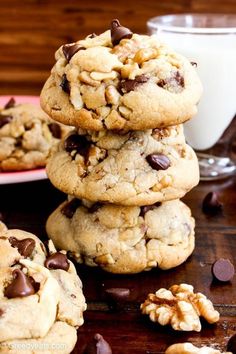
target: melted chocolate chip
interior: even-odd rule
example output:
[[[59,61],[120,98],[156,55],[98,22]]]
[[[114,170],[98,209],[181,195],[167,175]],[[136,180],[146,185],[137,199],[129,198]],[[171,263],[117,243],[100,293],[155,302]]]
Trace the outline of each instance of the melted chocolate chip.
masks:
[[[9,241],[12,247],[17,248],[19,253],[24,257],[29,257],[32,253],[35,247],[36,243],[32,238],[28,238],[21,240],[19,240],[15,237],[9,237]]]
[[[159,80],[157,84],[160,87],[165,88],[165,86],[174,86],[178,85],[179,86],[184,87],[184,80],[183,76],[178,72],[180,71],[176,71],[174,75],[168,78]]]
[[[72,134],[68,136],[64,143],[65,150],[70,153],[71,152],[74,150],[75,150],[86,159],[90,148],[90,143],[86,138],[85,136],[76,134]]]
[[[54,253],[47,258],[44,263],[45,267],[49,269],[61,269],[67,271],[69,270],[70,265],[66,255],[59,252],[55,252],[57,253]]]
[[[63,45],[62,50],[65,57],[68,62],[69,62],[72,57],[80,50],[85,50],[86,48],[81,46],[81,45],[74,43],[76,44],[67,44]]]
[[[202,211],[206,214],[211,215],[215,215],[221,212],[222,210],[222,204],[218,199],[218,194],[215,192],[209,192],[204,198],[202,204]]]
[[[67,217],[68,218],[72,218],[77,209],[81,204],[81,201],[79,199],[75,198],[65,204],[61,209],[61,213]]]
[[[151,154],[147,156],[146,155],[146,159],[150,166],[154,169],[158,171],[159,170],[165,170],[169,168],[170,166],[170,161],[168,157],[164,155],[160,154]]]
[[[176,71],[174,78],[175,81],[179,86],[184,87],[184,78],[180,73],[179,71]]]
[[[13,118],[12,116],[2,115],[0,113],[0,128],[1,128],[5,125],[9,123],[10,123]]]
[[[226,282],[230,281],[233,277],[235,272],[234,265],[227,259],[220,258],[213,264],[212,269],[212,273],[215,279],[221,282]]]
[[[133,34],[130,29],[129,29],[125,27],[120,24],[119,20],[115,19],[111,21],[111,41],[113,45],[114,46],[118,44],[123,39],[130,39],[133,35]]]
[[[110,346],[107,341],[104,340],[103,336],[99,334],[95,334],[94,338],[93,339],[86,347],[83,353],[84,354],[112,354],[112,351]]]
[[[232,354],[236,354],[236,334],[234,334],[229,340],[227,346],[227,350],[228,352],[232,352]]]
[[[60,82],[60,86],[65,93],[70,94],[70,84],[68,80],[67,79],[66,74],[63,74],[61,84]]]
[[[139,215],[143,217],[144,217],[145,214],[149,211],[155,209],[155,208],[160,206],[161,204],[162,203],[158,202],[152,205],[141,206],[140,210],[140,214]]]
[[[119,91],[122,93],[127,93],[131,91],[134,91],[136,88],[145,83],[149,80],[149,78],[143,74],[142,75],[136,76],[134,80],[129,79],[123,80],[120,82],[119,87]]]
[[[35,294],[35,290],[29,277],[24,274],[22,270],[16,268],[13,272],[13,281],[6,287],[4,291],[4,295],[8,298],[24,297],[29,296]]]
[[[16,102],[14,98],[13,97],[11,98],[10,99],[5,105],[4,108],[6,109],[13,108],[14,107]]]
[[[197,63],[193,61],[190,62],[192,66],[197,67]]]
[[[61,138],[61,128],[59,124],[55,123],[50,123],[48,126],[50,131],[52,134],[54,138],[59,139]]]
[[[0,309],[0,317],[3,316],[4,312],[4,310]]]

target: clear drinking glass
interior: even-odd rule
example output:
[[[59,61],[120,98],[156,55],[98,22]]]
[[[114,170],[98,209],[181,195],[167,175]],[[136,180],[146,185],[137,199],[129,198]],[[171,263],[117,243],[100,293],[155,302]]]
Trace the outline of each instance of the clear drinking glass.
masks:
[[[213,146],[218,140],[233,118],[236,112],[236,15],[224,14],[179,14],[175,15],[170,15],[160,16],[150,19],[147,23],[149,33],[153,34],[157,34],[159,38],[165,42],[178,52],[186,56],[192,62],[197,63],[197,70],[203,84],[204,91],[198,107],[198,112],[196,116],[184,125],[187,142],[196,150],[204,150]],[[213,179],[225,177],[236,172],[236,166],[227,156],[223,159],[218,157],[201,154],[199,152],[199,161],[202,179]]]

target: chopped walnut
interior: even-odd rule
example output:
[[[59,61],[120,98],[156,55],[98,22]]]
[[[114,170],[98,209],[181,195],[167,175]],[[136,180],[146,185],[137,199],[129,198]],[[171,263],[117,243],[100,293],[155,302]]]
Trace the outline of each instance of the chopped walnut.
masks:
[[[199,348],[188,342],[184,343],[182,343],[174,344],[167,348],[167,349],[165,352],[165,354],[233,354],[230,352],[222,352],[213,348],[204,346],[204,347]]]
[[[155,294],[149,294],[148,297],[142,305],[141,303],[141,310],[143,314],[148,314],[152,322],[157,322],[162,325],[166,325],[170,324],[174,330],[190,331],[194,330],[199,332],[201,329],[200,316],[204,317],[210,324],[217,322],[219,319],[219,313],[215,310],[211,301],[206,298],[206,296],[201,293],[194,293],[192,285],[184,284],[174,285],[168,289],[163,288],[159,289]]]

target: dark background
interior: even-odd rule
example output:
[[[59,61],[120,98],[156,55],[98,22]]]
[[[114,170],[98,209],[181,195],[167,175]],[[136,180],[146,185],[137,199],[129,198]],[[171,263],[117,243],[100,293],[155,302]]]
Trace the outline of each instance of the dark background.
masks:
[[[236,0],[230,0],[158,0],[84,0],[66,0],[62,1],[52,0],[0,0],[0,7],[0,94],[39,94],[41,88],[48,75],[54,61],[54,52],[61,44],[80,39],[92,32],[100,33],[108,28],[112,18],[118,18],[126,26],[137,32],[146,32],[146,21],[150,18],[162,14],[190,12],[219,12],[236,13]]]

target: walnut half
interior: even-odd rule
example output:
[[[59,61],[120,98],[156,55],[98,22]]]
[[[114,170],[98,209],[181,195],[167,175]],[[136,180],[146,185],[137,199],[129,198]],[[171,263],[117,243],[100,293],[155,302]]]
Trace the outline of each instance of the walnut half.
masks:
[[[165,354],[233,354],[230,352],[222,352],[213,348],[204,346],[204,347],[199,348],[195,346],[191,343],[187,342],[183,343],[174,344],[167,348],[167,349],[165,352]]]
[[[211,301],[206,298],[206,296],[201,293],[193,293],[193,286],[186,284],[172,285],[168,290],[164,288],[159,289],[155,294],[149,294],[147,298],[143,304],[141,304],[141,310],[143,314],[148,314],[152,322],[157,322],[163,326],[170,324],[174,330],[191,331],[200,331],[201,327],[200,316],[204,317],[209,323],[216,323],[219,319],[219,313],[215,310]]]

